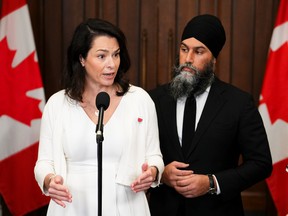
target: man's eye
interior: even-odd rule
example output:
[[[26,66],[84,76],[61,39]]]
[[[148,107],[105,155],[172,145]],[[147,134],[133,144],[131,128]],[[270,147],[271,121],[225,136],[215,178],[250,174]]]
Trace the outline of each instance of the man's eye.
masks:
[[[188,52],[188,49],[186,48],[181,48],[181,51],[186,52]]]

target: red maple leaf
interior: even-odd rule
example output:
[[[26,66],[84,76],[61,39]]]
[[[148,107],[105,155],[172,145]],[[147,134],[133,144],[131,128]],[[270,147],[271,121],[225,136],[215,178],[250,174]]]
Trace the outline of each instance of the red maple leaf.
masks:
[[[18,65],[14,68],[12,68],[12,62],[15,55],[16,51],[10,50],[8,46],[6,36],[0,43],[0,116],[7,115],[14,119],[23,123],[29,125],[33,119],[41,118],[42,113],[39,108],[39,103],[42,101],[27,96],[26,92],[42,87],[42,81],[40,76],[40,72],[38,63],[34,61],[35,52],[32,53]]]
[[[287,92],[288,88],[288,44],[286,41],[279,49],[274,52],[271,49],[269,56],[267,64],[267,68],[265,74],[262,93],[263,98],[259,103],[266,103],[272,125],[277,119],[281,119],[288,123],[288,96]]]

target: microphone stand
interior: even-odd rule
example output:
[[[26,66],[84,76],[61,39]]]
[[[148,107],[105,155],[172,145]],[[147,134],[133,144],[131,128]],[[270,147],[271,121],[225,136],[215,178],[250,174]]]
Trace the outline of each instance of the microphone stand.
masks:
[[[103,124],[102,122],[104,113],[103,108],[102,106],[99,111],[99,118],[98,123],[96,129],[96,141],[98,145],[97,144],[97,149],[98,167],[98,216],[101,216],[102,214],[102,143],[104,139],[103,132]]]
[[[104,112],[108,107],[110,102],[110,98],[108,94],[105,92],[100,92],[96,97],[96,102],[95,100],[96,106],[99,111],[98,122],[96,128],[96,141],[98,144],[97,149],[98,169],[98,216],[102,216],[102,143],[104,139],[103,134],[103,120]]]

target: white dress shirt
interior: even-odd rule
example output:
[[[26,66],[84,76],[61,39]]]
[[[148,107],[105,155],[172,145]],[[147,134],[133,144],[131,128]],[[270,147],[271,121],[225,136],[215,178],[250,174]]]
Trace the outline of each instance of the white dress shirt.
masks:
[[[182,145],[182,138],[183,122],[184,114],[185,104],[187,97],[183,97],[177,100],[176,113],[177,128],[180,145]],[[195,98],[196,102],[196,110],[195,127],[195,131],[197,127],[199,121],[206,102],[211,86],[209,86],[203,93]],[[217,178],[213,175],[217,185],[217,195],[221,193],[220,188],[218,184]]]

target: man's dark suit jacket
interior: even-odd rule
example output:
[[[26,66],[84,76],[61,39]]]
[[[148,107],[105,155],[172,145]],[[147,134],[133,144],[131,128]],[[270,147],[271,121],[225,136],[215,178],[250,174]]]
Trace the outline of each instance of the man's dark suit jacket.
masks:
[[[193,170],[195,174],[215,174],[218,181],[221,192],[219,195],[213,195],[207,194],[203,196],[195,198],[185,198],[179,194],[172,188],[164,184],[150,191],[150,207],[152,216],[207,216],[211,215],[216,216],[231,216],[244,215],[244,212],[241,199],[241,191],[268,177],[272,171],[272,161],[270,151],[266,134],[261,117],[251,95],[216,78],[212,85],[192,142],[189,150],[185,157],[182,153],[178,137],[176,123],[176,101],[169,95],[169,85],[167,84],[149,92],[155,103],[158,119],[161,151],[163,155],[165,165],[175,161],[185,162],[190,164],[189,169]],[[178,208],[185,208],[186,213],[177,214]],[[239,166],[240,155],[242,159]]]

